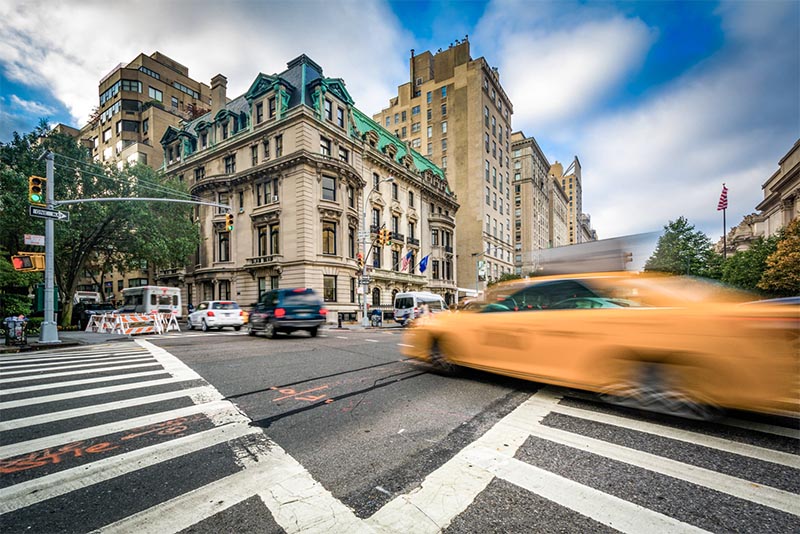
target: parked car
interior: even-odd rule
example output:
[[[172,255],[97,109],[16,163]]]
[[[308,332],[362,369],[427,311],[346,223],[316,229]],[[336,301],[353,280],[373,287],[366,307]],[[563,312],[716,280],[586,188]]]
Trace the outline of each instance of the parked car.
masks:
[[[800,305],[794,304],[753,303],[741,306],[753,296],[714,284],[677,276],[656,276],[645,273],[600,273],[538,278],[495,291],[491,302],[476,312],[441,314],[409,328],[402,350],[405,355],[430,362],[438,370],[451,374],[461,366],[546,383],[595,392],[609,402],[693,418],[710,418],[726,408],[795,415],[800,411]]]
[[[206,331],[212,328],[217,328],[221,329],[228,326],[233,327],[234,330],[239,331],[244,323],[243,318],[243,312],[237,303],[232,301],[204,301],[199,304],[195,310],[188,316],[188,328],[191,330],[198,326],[202,331]]]
[[[273,338],[278,333],[289,333],[299,330],[305,330],[313,337],[317,336],[319,327],[324,324],[327,314],[321,299],[314,290],[307,288],[295,288],[293,289],[278,289],[269,291],[263,294],[250,314],[248,333],[255,336],[258,331],[264,332],[267,338]]]

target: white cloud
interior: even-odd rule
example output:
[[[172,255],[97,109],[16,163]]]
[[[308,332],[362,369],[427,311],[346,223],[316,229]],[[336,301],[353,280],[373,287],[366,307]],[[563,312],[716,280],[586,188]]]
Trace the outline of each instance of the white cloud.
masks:
[[[389,9],[383,3],[346,1],[333,4],[321,1],[287,2],[220,2],[209,0],[193,2],[103,1],[61,2],[27,1],[0,4],[0,66],[12,80],[49,89],[69,109],[77,124],[83,124],[97,101],[98,81],[121,62],[129,62],[139,54],[159,51],[188,67],[191,78],[207,83],[219,72],[228,77],[228,96],[237,96],[246,90],[259,72],[272,73],[284,70],[288,61],[304,52],[321,65],[327,76],[343,78],[358,106],[368,113],[386,106],[396,87],[393,82],[402,78],[406,70],[406,50],[412,47],[410,34],[404,32]]]
[[[12,108],[16,108],[23,113],[44,116],[53,114],[56,111],[51,107],[41,103],[22,99],[15,95],[11,95],[10,98]]]

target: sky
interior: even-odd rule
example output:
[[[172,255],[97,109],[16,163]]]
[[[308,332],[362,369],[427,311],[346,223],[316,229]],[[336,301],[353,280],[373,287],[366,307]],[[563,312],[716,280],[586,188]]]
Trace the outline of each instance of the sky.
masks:
[[[408,79],[410,50],[434,52],[468,36],[472,58],[482,57],[500,72],[501,83],[513,103],[512,129],[534,137],[551,163],[561,161],[566,168],[576,155],[583,169],[583,207],[600,239],[656,230],[683,215],[716,243],[723,233],[722,213],[716,210],[723,182],[729,187],[728,229],[737,224],[763,199],[762,184],[778,169],[778,162],[800,137],[800,1],[716,1],[629,2],[508,0],[421,1],[403,0],[295,0],[291,1],[205,0],[6,0],[0,4],[0,142],[9,142],[14,132],[27,133],[42,119],[81,127],[98,101],[98,81],[121,63],[158,50],[188,67],[191,78],[208,83],[217,72],[227,76],[229,98],[244,93],[260,71],[267,74],[283,72],[287,62],[303,52],[323,67],[326,76],[343,78],[358,108],[370,115],[383,109]]]

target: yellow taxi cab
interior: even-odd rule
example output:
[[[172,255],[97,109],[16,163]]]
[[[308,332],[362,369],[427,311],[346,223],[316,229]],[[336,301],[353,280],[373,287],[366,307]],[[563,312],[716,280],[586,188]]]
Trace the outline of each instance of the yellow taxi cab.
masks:
[[[438,315],[416,325],[406,333],[403,354],[431,363],[436,370],[451,374],[462,366],[534,381],[595,392],[608,401],[693,418],[709,418],[722,407],[783,414],[800,412],[800,305],[774,305],[750,302],[754,297],[716,284],[691,278],[626,272],[552,276],[497,285],[477,311]]]

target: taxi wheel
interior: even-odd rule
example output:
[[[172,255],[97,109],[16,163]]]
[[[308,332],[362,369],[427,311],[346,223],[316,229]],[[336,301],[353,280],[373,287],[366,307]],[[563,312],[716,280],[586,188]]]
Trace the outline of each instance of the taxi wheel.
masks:
[[[434,369],[441,374],[449,376],[453,376],[457,374],[459,370],[459,367],[448,360],[441,348],[440,340],[434,339],[429,352],[429,360]]]
[[[701,402],[682,389],[680,383],[676,383],[675,377],[670,377],[665,365],[655,364],[644,364],[637,369],[637,377],[634,381],[617,384],[600,394],[600,398],[607,403],[623,406],[695,420],[711,421],[720,418],[723,410],[709,402]]]
[[[203,332],[207,332],[209,329],[209,328],[205,319],[203,319],[201,325],[201,329]]]

